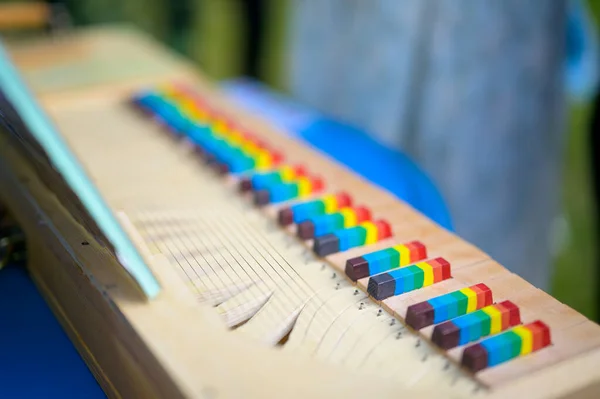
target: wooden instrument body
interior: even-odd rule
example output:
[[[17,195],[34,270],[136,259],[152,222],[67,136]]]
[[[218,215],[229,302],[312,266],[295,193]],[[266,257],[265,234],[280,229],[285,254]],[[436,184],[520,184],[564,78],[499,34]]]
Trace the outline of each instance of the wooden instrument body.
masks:
[[[190,289],[168,264],[168,260],[142,238],[135,224],[134,206],[153,205],[152,197],[144,204],[119,196],[120,184],[110,184],[120,164],[107,164],[103,170],[94,166],[93,149],[85,153],[85,140],[80,138],[82,125],[98,133],[88,132],[90,137],[102,137],[102,132],[113,123],[124,121],[123,129],[137,132],[129,139],[134,146],[143,131],[143,121],[134,122],[122,100],[145,85],[177,80],[186,81],[299,161],[310,159],[311,166],[336,182],[337,186],[357,193],[358,199],[394,204],[403,218],[421,220],[421,216],[382,190],[369,184],[315,151],[280,134],[261,120],[234,107],[183,61],[176,60],[169,67],[133,80],[125,73],[114,79],[53,89],[32,87],[41,103],[70,143],[115,212],[124,211],[121,220],[160,282],[163,291],[155,300],[147,301],[133,286],[112,253],[98,243],[93,236],[74,219],[68,203],[60,201],[53,188],[46,185],[19,143],[4,135],[0,135],[0,185],[7,188],[1,198],[9,207],[27,234],[30,257],[29,270],[41,291],[109,396],[114,397],[294,397],[359,397],[364,396],[397,397],[403,394],[437,397],[444,392],[434,385],[422,391],[401,387],[392,380],[374,374],[360,374],[307,357],[259,345],[242,335],[228,333],[211,306],[200,305]],[[563,349],[561,361],[541,368],[528,365],[521,370],[498,372],[492,369],[487,381],[506,381],[491,389],[477,392],[479,396],[500,397],[525,394],[529,397],[596,397],[600,389],[600,372],[595,366],[600,360],[600,330],[590,323],[588,332],[577,342],[562,343],[573,346],[573,351]],[[145,50],[153,46],[137,37],[120,38],[118,29],[92,34],[96,41],[106,33],[107,41],[130,40],[129,57],[134,57],[136,48],[148,59],[174,58],[166,53],[156,51],[150,58]],[[448,233],[449,240],[463,249],[456,254],[458,261],[485,255]],[[17,67],[21,62],[26,76],[40,66],[26,56],[26,49],[14,50]],[[438,227],[423,220],[421,236],[439,234]],[[77,39],[81,57],[86,57],[86,40]],[[154,186],[140,183],[137,191],[150,193]]]

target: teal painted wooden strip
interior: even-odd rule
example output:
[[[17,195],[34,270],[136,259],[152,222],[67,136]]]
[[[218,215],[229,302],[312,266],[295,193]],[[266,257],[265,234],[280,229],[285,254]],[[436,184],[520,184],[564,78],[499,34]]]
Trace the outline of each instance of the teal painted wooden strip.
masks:
[[[119,261],[138,284],[143,292],[150,298],[154,298],[160,291],[160,285],[100,195],[96,188],[91,182],[61,136],[57,133],[47,117],[35,101],[25,85],[2,45],[0,45],[0,86],[11,103],[33,136],[45,150],[49,159],[66,181],[95,221],[108,240],[112,243]]]

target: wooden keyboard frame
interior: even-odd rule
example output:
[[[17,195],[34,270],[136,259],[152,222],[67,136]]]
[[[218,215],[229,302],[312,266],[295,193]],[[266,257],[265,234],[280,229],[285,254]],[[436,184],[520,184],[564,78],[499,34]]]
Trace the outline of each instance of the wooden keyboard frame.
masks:
[[[363,396],[396,397],[405,394],[436,397],[435,392],[403,391],[391,381],[369,376],[357,379],[346,370],[265,347],[257,346],[239,336],[228,334],[218,318],[208,307],[200,306],[179,277],[160,264],[167,261],[161,256],[152,256],[124,214],[121,221],[164,288],[159,297],[149,302],[137,291],[112,254],[94,240],[90,232],[73,218],[74,211],[57,199],[55,194],[46,187],[20,145],[4,135],[0,135],[0,186],[6,188],[0,195],[26,233],[29,252],[28,271],[109,397],[267,397],[279,395],[286,397],[359,397]],[[95,106],[111,99],[124,98],[144,85],[178,80],[189,82],[247,125],[265,133],[277,148],[294,150],[295,157],[315,160],[315,170],[333,169],[325,174],[347,176],[353,187],[361,187],[372,195],[390,199],[390,194],[372,185],[305,145],[280,134],[261,119],[236,107],[182,59],[180,68],[171,74],[147,77],[137,82],[117,81],[104,85],[39,94],[38,99],[50,115],[72,106]],[[530,398],[569,397],[596,397],[600,389],[600,348],[547,367],[494,389],[488,393],[488,397],[506,397],[525,394]],[[402,202],[391,199],[407,212],[416,212]],[[111,30],[112,40],[119,35]]]

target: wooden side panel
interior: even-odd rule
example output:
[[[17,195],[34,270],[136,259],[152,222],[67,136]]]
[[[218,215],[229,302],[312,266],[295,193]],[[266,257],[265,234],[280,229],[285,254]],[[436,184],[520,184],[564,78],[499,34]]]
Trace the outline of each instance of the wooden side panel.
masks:
[[[165,376],[160,365],[146,358],[142,365],[131,352],[132,347],[140,347],[141,343],[136,338],[132,331],[128,331],[128,325],[108,296],[103,295],[98,286],[112,287],[105,281],[94,281],[96,277],[90,276],[73,258],[59,236],[55,235],[49,221],[44,215],[42,210],[37,210],[15,183],[16,176],[11,175],[11,170],[0,157],[0,183],[8,190],[2,190],[2,201],[9,207],[26,234],[29,248],[29,270],[36,284],[82,356],[109,397],[142,397],[146,398],[159,397],[184,397],[175,385],[167,383],[170,379]],[[83,234],[79,237],[73,237],[75,242],[87,242],[90,237]],[[105,273],[101,280],[113,279],[116,283],[119,278]],[[21,177],[20,182],[26,184],[30,179]],[[157,373],[151,377],[147,375],[150,369]],[[161,387],[157,386],[153,381],[161,381]]]

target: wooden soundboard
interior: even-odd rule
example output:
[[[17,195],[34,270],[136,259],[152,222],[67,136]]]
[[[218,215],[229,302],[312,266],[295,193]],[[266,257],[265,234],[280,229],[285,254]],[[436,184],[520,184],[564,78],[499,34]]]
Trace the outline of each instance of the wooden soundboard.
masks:
[[[107,81],[75,84],[51,89],[26,77],[39,99],[161,284],[161,293],[151,300],[145,298],[120,265],[109,245],[100,239],[82,210],[75,207],[60,184],[52,185],[21,144],[5,134],[0,135],[0,179],[3,199],[27,232],[31,274],[109,397],[397,397],[404,395],[423,397],[596,397],[600,391],[600,326],[509,272],[480,250],[440,227],[382,189],[365,181],[333,160],[270,126],[264,120],[234,105],[198,73],[178,59],[172,73],[150,73],[137,83],[123,76]],[[177,91],[163,83],[175,80],[209,106],[211,115],[225,116],[284,155],[287,163],[300,164],[323,180],[324,189],[297,200],[257,207],[252,202],[256,194],[238,192],[240,182],[186,140],[174,139],[172,132],[132,106],[131,99],[149,84],[167,97]],[[522,324],[540,320],[549,327],[552,344],[537,351],[473,373],[461,366],[462,350],[480,340],[445,351],[432,344],[433,325],[417,330],[405,321],[408,306],[479,283],[487,285],[496,304],[508,300],[518,306]],[[391,236],[374,243],[323,256],[314,255],[315,240],[299,240],[295,226],[280,227],[277,222],[279,211],[291,204],[345,191],[356,205],[365,205],[375,220],[384,219],[391,228]],[[346,262],[381,249],[418,240],[428,251],[419,261],[442,258],[449,264],[452,277],[412,291],[375,301],[366,276],[355,282],[347,275]],[[94,40],[120,41],[119,30],[93,31]],[[71,40],[86,50],[86,33]],[[132,43],[130,57],[148,44]],[[152,56],[161,59],[160,50]]]

